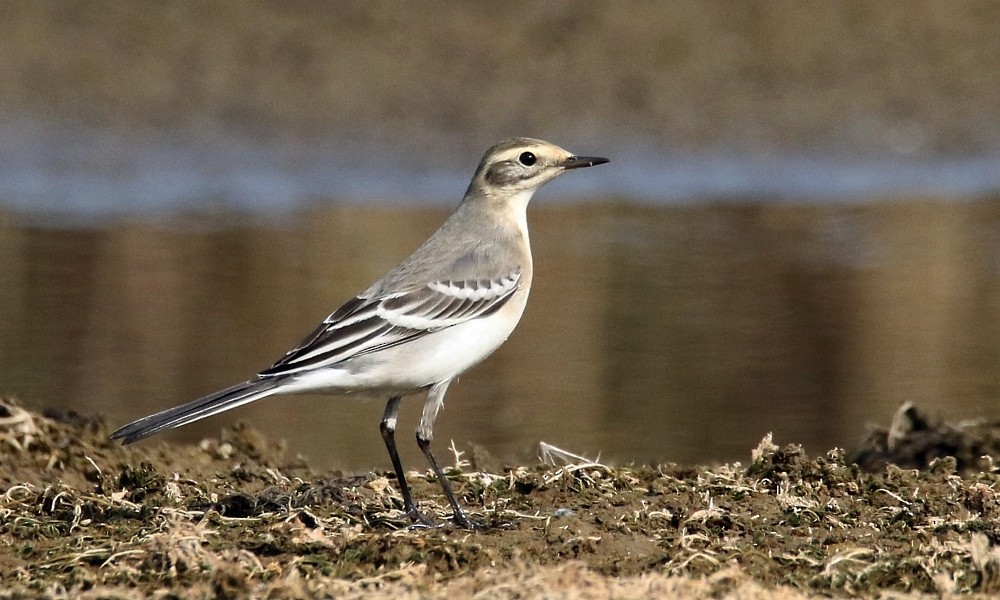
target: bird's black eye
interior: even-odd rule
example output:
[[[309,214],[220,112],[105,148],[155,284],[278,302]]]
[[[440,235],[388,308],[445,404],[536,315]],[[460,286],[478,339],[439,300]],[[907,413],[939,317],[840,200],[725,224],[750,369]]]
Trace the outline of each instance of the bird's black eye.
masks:
[[[518,159],[521,164],[528,167],[532,166],[536,163],[537,159],[535,155],[531,152],[524,152],[519,155]]]

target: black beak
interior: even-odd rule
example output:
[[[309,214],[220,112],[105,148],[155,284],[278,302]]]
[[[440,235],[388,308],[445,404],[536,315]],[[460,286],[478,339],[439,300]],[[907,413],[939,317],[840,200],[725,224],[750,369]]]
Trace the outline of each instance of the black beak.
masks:
[[[610,159],[599,157],[572,156],[559,163],[565,169],[572,169],[588,167],[608,163]]]

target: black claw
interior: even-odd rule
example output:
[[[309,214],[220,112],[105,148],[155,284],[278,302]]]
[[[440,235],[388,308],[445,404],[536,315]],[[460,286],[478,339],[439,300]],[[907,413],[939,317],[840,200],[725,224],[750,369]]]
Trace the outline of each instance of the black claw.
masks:
[[[468,530],[481,531],[488,529],[490,527],[485,523],[471,518],[461,511],[456,511],[453,515],[452,520],[457,525]]]
[[[435,523],[420,512],[415,506],[406,511],[406,516],[414,523],[410,526],[413,528],[430,528],[435,527]]]

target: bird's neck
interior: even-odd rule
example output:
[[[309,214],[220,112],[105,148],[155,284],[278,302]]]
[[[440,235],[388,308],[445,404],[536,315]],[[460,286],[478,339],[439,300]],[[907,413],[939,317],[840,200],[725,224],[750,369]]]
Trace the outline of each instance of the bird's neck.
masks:
[[[528,230],[526,212],[527,207],[536,189],[529,189],[507,192],[488,191],[471,187],[463,200],[459,210],[469,211],[481,214],[483,218],[514,225],[519,235],[527,244],[528,240]]]
[[[509,213],[517,224],[520,233],[524,239],[525,243],[528,243],[528,229],[526,211],[535,189],[528,189],[516,193],[509,197],[505,203],[505,209],[511,212]]]

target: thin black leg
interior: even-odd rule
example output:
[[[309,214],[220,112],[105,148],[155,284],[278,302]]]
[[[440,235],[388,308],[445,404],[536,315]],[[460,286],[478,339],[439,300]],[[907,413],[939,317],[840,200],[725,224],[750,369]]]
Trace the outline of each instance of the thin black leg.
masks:
[[[420,512],[413,500],[410,489],[407,483],[395,443],[395,434],[399,409],[402,398],[397,396],[389,399],[380,426],[380,430],[391,460],[397,480],[399,484],[404,503],[404,510],[409,518],[417,524],[429,527],[434,524]]]
[[[451,380],[431,385],[416,434],[417,442],[432,468],[442,487],[447,499],[453,510],[453,520],[459,525],[468,529],[484,529],[484,525],[468,517],[459,504],[450,483],[430,450],[430,444],[433,437],[433,426],[438,412],[443,404],[443,397]]]
[[[424,438],[418,432],[417,437],[418,445],[424,454],[430,464],[442,487],[446,497],[453,510],[453,519],[458,525],[467,529],[484,529],[485,525],[468,517],[458,502],[450,482],[434,457],[430,449],[430,444],[431,440]]]

